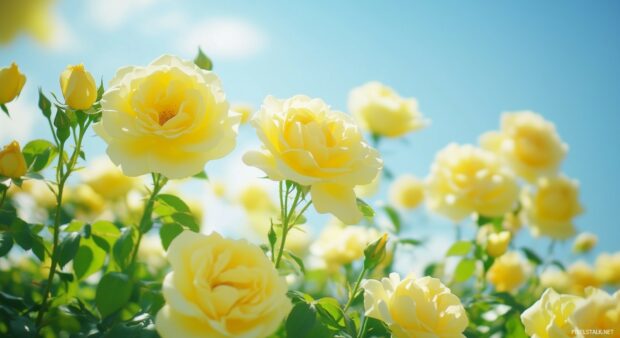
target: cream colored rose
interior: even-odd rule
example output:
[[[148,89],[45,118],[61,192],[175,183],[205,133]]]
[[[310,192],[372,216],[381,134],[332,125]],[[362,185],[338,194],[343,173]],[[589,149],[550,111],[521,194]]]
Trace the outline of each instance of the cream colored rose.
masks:
[[[362,86],[353,89],[349,96],[349,110],[365,129],[374,134],[387,137],[399,137],[409,132],[423,128],[429,124],[428,120],[424,118],[418,109],[418,104],[416,100],[412,98],[401,98],[393,89],[378,82],[369,82]]]
[[[380,235],[378,231],[372,228],[361,226],[349,226],[339,225],[334,222],[332,222],[324,228],[312,249],[314,254],[322,258],[328,268],[333,269],[337,268],[345,264],[348,264],[360,259],[364,256],[364,250],[369,243],[377,239]]]
[[[546,289],[539,300],[521,314],[521,320],[524,325],[526,334],[533,338],[567,338],[575,336],[574,332],[575,326],[569,320],[575,309],[582,299],[575,296],[558,294],[552,289]]]
[[[607,284],[617,285],[620,284],[620,251],[613,254],[605,253],[600,254],[596,259],[595,267],[596,269],[596,274],[599,280]]]
[[[238,200],[239,204],[249,213],[260,212],[277,213],[278,209],[269,192],[261,184],[249,184],[242,189],[243,190],[239,193]]]
[[[555,128],[554,124],[544,119],[541,115],[528,111],[520,111],[522,112],[504,113],[502,117],[500,131],[487,133],[481,136],[480,143],[484,148],[497,152],[502,159],[506,161],[517,174],[532,182],[543,176],[550,176],[556,174],[568,150],[568,146],[562,142]]]
[[[140,186],[140,181],[132,177],[127,176],[106,157],[99,157],[92,161],[89,166],[80,172],[82,178],[85,183],[106,200],[114,201],[125,198],[130,191]]]
[[[271,180],[291,180],[305,186],[310,186],[310,192],[315,209],[321,213],[331,213],[347,224],[355,224],[361,220],[363,214],[358,210],[354,187],[370,183],[382,169],[382,162],[377,151],[369,146],[364,140],[358,127],[346,114],[332,110],[323,100],[298,95],[282,101],[269,95],[251,122],[263,144],[262,150],[247,152],[242,159],[248,165],[257,167],[265,172]]]
[[[589,287],[586,291],[586,298],[575,310],[571,318],[571,323],[580,330],[577,338],[590,338],[605,337],[616,338],[620,337],[620,290],[611,295],[603,290]]]
[[[250,104],[244,103],[234,103],[230,109],[242,115],[240,120],[242,124],[248,122],[251,117],[253,112],[254,112],[254,108]]]
[[[450,144],[438,153],[432,166],[430,174],[427,180],[427,204],[430,209],[446,216],[455,221],[459,221],[473,213],[477,213],[485,216],[501,216],[512,209],[518,197],[518,187],[514,178],[502,165],[493,153],[468,145]]]
[[[574,253],[586,253],[592,250],[596,245],[598,241],[598,237],[594,234],[586,232],[579,234],[575,239],[573,243],[573,247],[572,249]]]
[[[558,269],[548,268],[540,274],[540,283],[543,288],[551,288],[559,292],[564,293],[569,292],[571,286],[571,282],[567,272]]]
[[[422,203],[424,199],[424,194],[425,186],[423,181],[411,175],[402,175],[395,180],[390,186],[389,191],[389,199],[391,203],[400,208],[407,209],[414,209]]]
[[[378,319],[386,323],[392,332],[392,338],[415,338],[419,337],[432,338],[449,338],[464,337],[463,332],[468,325],[468,318],[459,298],[452,293],[449,289],[441,283],[439,279],[429,277],[415,278],[408,277],[401,281],[400,275],[392,272],[389,277],[378,280],[363,280],[365,314],[370,317]]]
[[[290,300],[286,297],[287,285],[269,260],[258,247],[241,240],[231,240],[223,238],[217,233],[206,235],[185,231],[172,241],[167,254],[172,270],[164,279],[163,292],[166,304],[156,316],[156,329],[163,338],[174,337],[192,338],[205,337],[213,338],[236,337],[255,338],[268,336],[277,329],[292,307]]]
[[[370,183],[363,185],[359,185],[354,188],[356,195],[361,198],[369,198],[375,196],[379,192],[381,184],[382,179],[382,175],[378,174]]]
[[[576,216],[582,213],[583,209],[579,201],[579,191],[578,182],[571,180],[564,176],[558,176],[553,178],[545,178],[539,179],[535,190],[531,188],[525,188],[521,194],[522,214],[533,235],[537,237],[540,236],[546,236],[560,240],[567,239],[575,234],[575,230],[573,220]]]
[[[532,269],[528,262],[524,260],[522,256],[516,252],[512,251],[506,253],[495,260],[487,273],[487,279],[495,288],[498,292],[510,292],[516,290],[525,283],[530,274]]]
[[[152,172],[160,173],[169,178],[174,179],[188,177],[201,171],[208,161],[222,157],[231,152],[235,145],[239,116],[229,112],[229,106],[221,87],[219,78],[212,72],[200,69],[191,62],[182,60],[174,56],[164,55],[145,67],[126,67],[119,69],[102,98],[102,120],[93,127],[107,144],[107,152],[113,162],[121,167],[124,173],[129,176],[136,176]]]
[[[583,295],[585,291],[588,287],[597,287],[601,285],[601,281],[597,277],[595,271],[592,266],[587,263],[583,261],[577,261],[571,265],[567,268],[567,272],[570,284],[569,292],[576,295]]]
[[[486,251],[490,256],[494,257],[498,257],[504,254],[507,250],[510,243],[512,237],[510,231],[502,231],[498,233],[492,233],[488,235],[486,243]]]

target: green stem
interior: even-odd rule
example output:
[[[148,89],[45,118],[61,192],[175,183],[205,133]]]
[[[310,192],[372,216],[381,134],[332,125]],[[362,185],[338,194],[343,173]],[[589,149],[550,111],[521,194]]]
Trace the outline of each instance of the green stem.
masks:
[[[291,207],[288,211],[288,197],[291,191],[287,188],[285,193],[282,192],[282,183],[280,183],[280,204],[282,208],[281,212],[282,224],[282,235],[277,255],[274,262],[276,269],[279,267],[284,251],[285,244],[288,233],[297,222],[301,216],[307,209],[312,202],[308,202],[296,216],[295,211],[301,201],[302,192],[299,187],[295,187],[296,193]],[[294,220],[290,218],[295,217]]]
[[[364,266],[361,271],[356,282],[349,298],[343,310],[346,314],[346,312],[350,307],[359,289],[361,282],[366,274],[367,270]]]
[[[6,198],[7,193],[8,191],[8,187],[4,189],[1,194],[0,201],[0,207],[1,209],[3,205]]]
[[[359,334],[358,333],[358,338],[363,338],[365,335],[368,328],[368,318],[369,317],[365,316],[364,317]]]

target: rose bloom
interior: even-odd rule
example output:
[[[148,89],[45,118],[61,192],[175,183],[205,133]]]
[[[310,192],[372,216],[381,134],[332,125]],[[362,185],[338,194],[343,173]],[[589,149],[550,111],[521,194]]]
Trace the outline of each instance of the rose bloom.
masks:
[[[77,110],[85,110],[90,108],[96,100],[97,96],[97,87],[93,77],[88,71],[86,71],[83,64],[79,64],[77,65],[70,65],[61,73],[60,80],[60,84],[65,102],[70,108]]]
[[[449,288],[443,285],[439,279],[428,277],[416,278],[408,277],[401,281],[400,275],[392,272],[389,277],[378,280],[364,280],[362,284],[364,291],[364,304],[366,316],[378,319],[386,323],[392,332],[392,337],[399,338],[415,338],[419,337],[432,338],[449,338],[464,337],[463,332],[468,325],[468,318],[459,298],[452,293]]]
[[[540,274],[540,285],[545,288],[552,288],[558,292],[565,293],[569,291],[571,286],[570,278],[566,272],[555,268],[548,268]]]
[[[369,243],[377,239],[380,235],[378,231],[372,228],[361,226],[342,226],[333,221],[324,228],[312,249],[315,254],[323,259],[327,267],[331,269],[335,269],[342,265],[351,263],[363,257],[364,255],[364,250]]]
[[[381,184],[382,179],[382,175],[378,174],[370,183],[363,185],[359,185],[354,188],[356,195],[361,198],[369,198],[375,196],[379,191]]]
[[[540,299],[525,311],[521,314],[521,320],[524,325],[526,334],[533,338],[548,338],[573,337],[575,327],[569,320],[576,307],[582,299],[575,296],[558,294],[551,288],[545,290]]]
[[[0,176],[12,178],[18,178],[26,174],[27,170],[27,165],[24,157],[21,151],[19,143],[16,141],[14,141],[4,147],[0,152]]]
[[[601,285],[601,283],[596,274],[592,266],[587,263],[583,261],[577,261],[571,265],[567,268],[567,272],[570,284],[569,292],[576,295],[583,295],[585,291],[588,287],[597,287]]]
[[[502,231],[498,233],[492,233],[488,235],[486,243],[486,251],[490,256],[494,257],[498,257],[504,254],[507,250],[511,240],[511,233],[508,231]]]
[[[594,234],[586,232],[579,234],[575,239],[572,249],[574,253],[586,253],[592,250],[596,245],[598,241],[598,237]]]
[[[595,265],[597,278],[605,283],[615,285],[620,283],[620,251],[613,254],[605,253],[600,254],[596,259]]]
[[[455,221],[459,221],[473,213],[477,213],[485,216],[500,216],[513,209],[518,196],[518,187],[514,178],[502,165],[493,153],[468,145],[450,144],[438,153],[432,166],[427,182],[427,204],[430,209]]]
[[[510,292],[515,290],[525,283],[531,271],[531,266],[522,257],[519,253],[512,251],[506,253],[495,260],[487,273],[487,280],[494,285],[496,291],[503,292]]]
[[[90,165],[79,173],[86,184],[91,187],[94,191],[105,199],[112,201],[125,198],[130,191],[140,186],[140,181],[135,178],[127,176],[106,157],[99,157],[92,161]]]
[[[613,294],[609,294],[603,290],[590,287],[586,291],[586,298],[575,310],[571,318],[571,323],[581,330],[586,331],[576,337],[583,338],[592,338],[599,337],[620,338],[620,291],[617,291]],[[588,330],[595,330],[599,332],[588,332]]]
[[[378,82],[369,82],[362,86],[353,89],[350,94],[348,103],[350,111],[360,123],[362,127],[374,134],[387,137],[399,137],[409,132],[423,128],[429,124],[428,120],[424,118],[418,109],[418,104],[416,100],[412,98],[401,98],[393,89]]]
[[[219,78],[213,73],[199,68],[191,62],[180,59],[174,56],[164,55],[145,67],[126,67],[119,69],[103,96],[101,104],[103,111],[101,122],[95,125],[94,129],[107,144],[107,154],[116,165],[120,165],[124,173],[129,176],[136,176],[152,172],[159,173],[171,179],[188,177],[200,172],[208,161],[222,157],[232,151],[235,145],[239,116],[229,112],[229,105],[222,90]]]
[[[424,182],[417,178],[411,175],[402,175],[395,180],[390,186],[389,193],[389,198],[391,203],[400,208],[407,209],[414,209],[419,206],[424,199],[424,191],[425,189]]]
[[[507,162],[516,173],[531,182],[542,176],[548,176],[556,174],[560,165],[568,150],[568,146],[562,142],[555,128],[554,124],[544,119],[541,115],[528,111],[520,111],[522,112],[504,113],[501,120],[501,127],[500,131],[489,132],[481,136],[480,143],[483,148],[496,152],[501,158]]]
[[[20,72],[19,67],[14,62],[8,67],[0,68],[0,83],[2,84],[0,87],[0,104],[5,104],[9,102],[14,100],[21,92],[24,85],[26,81],[26,78],[24,74]]]
[[[535,237],[542,236],[546,236],[560,240],[567,239],[575,234],[575,230],[573,222],[573,218],[582,213],[583,209],[579,201],[579,189],[577,181],[571,180],[564,176],[559,176],[552,178],[543,178],[539,179],[535,190],[526,187],[521,194],[522,212],[522,216]]]
[[[269,95],[251,122],[263,144],[262,149],[248,152],[242,157],[245,163],[263,170],[271,180],[291,180],[304,186],[310,186],[310,193],[314,207],[319,213],[331,213],[347,224],[355,224],[361,220],[363,214],[358,210],[354,187],[370,183],[378,174],[382,167],[382,162],[377,151],[365,142],[359,129],[349,116],[343,113],[334,111],[322,100],[299,95],[282,101]]]
[[[240,122],[243,124],[249,121],[254,111],[254,109],[251,104],[243,103],[234,103],[231,108],[231,110],[235,111],[241,115]]]
[[[207,337],[213,338],[236,337],[254,338],[268,336],[275,331],[292,308],[291,301],[286,297],[287,285],[260,248],[243,240],[231,240],[223,238],[217,233],[206,235],[185,231],[171,242],[167,255],[172,271],[164,278],[163,293],[166,303],[157,315],[155,323],[157,331],[163,338],[176,337],[190,338]]]

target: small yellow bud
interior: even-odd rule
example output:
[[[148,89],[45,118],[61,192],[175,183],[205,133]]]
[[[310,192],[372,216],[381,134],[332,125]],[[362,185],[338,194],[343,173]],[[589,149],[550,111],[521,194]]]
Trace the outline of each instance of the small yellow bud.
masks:
[[[596,245],[598,241],[598,237],[594,234],[585,232],[579,234],[576,238],[574,242],[572,250],[576,253],[586,253],[592,250]]]
[[[60,84],[63,95],[65,99],[65,103],[71,108],[77,110],[85,110],[91,107],[97,98],[97,88],[94,79],[90,73],[86,71],[83,64],[78,64],[80,65],[69,66],[61,73],[60,80]]]
[[[14,141],[3,148],[0,152],[0,176],[3,176],[11,178],[18,178],[26,174],[27,170],[27,166],[19,145],[18,141]]]
[[[497,233],[492,233],[488,236],[486,250],[489,255],[493,257],[498,257],[502,255],[506,252],[511,239],[511,233],[508,231],[504,231]]]
[[[386,255],[386,246],[388,237],[387,233],[385,233],[373,242],[368,245],[364,251],[365,260],[364,261],[364,268],[369,269],[373,269],[382,262]]]
[[[20,94],[23,87],[26,81],[25,75],[21,73],[16,63],[12,63],[11,66],[2,68],[0,70],[0,104],[4,104],[9,102],[13,100]]]

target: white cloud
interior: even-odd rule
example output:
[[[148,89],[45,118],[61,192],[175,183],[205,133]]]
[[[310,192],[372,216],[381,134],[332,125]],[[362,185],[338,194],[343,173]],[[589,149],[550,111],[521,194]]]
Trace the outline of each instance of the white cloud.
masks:
[[[154,4],[157,0],[90,0],[88,4],[88,11],[94,22],[104,29],[111,30],[118,28],[124,24],[130,15],[141,12],[148,7]]]
[[[209,55],[217,59],[240,59],[252,57],[262,51],[266,45],[267,41],[266,34],[260,29],[251,23],[243,19],[228,17],[215,17],[190,26],[185,36],[180,41],[183,52],[192,55],[194,54],[199,46]]]
[[[31,102],[37,102],[30,97],[22,95],[16,100],[7,104],[11,117],[6,116],[4,112],[0,112],[0,139],[0,146],[3,146],[14,140],[20,141],[22,147],[29,138],[33,130],[34,124],[34,120],[37,115],[38,107]]]

